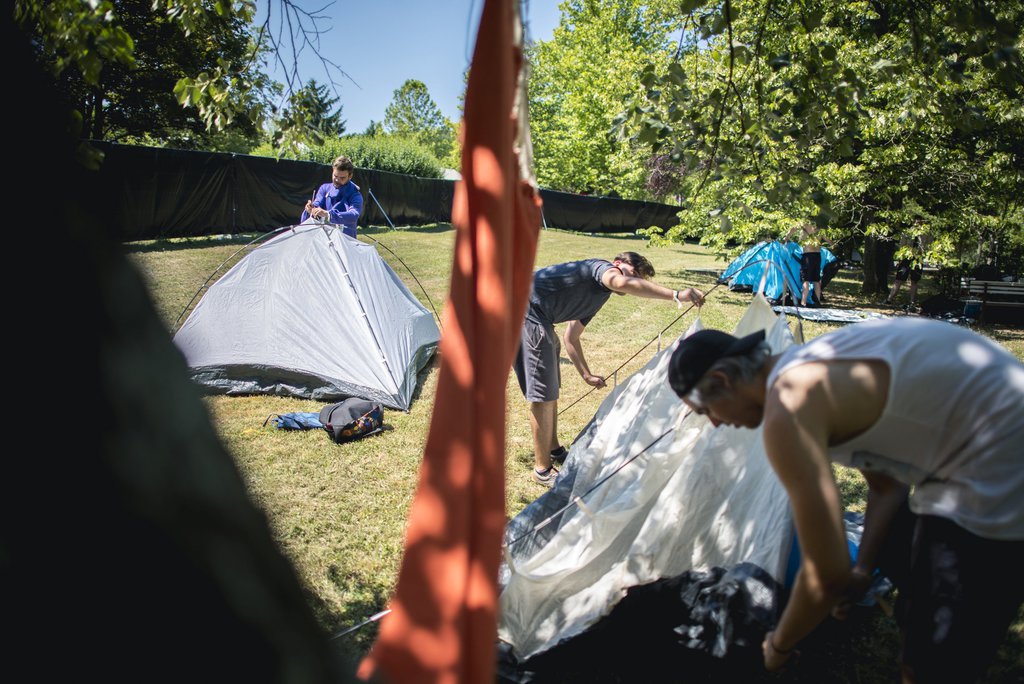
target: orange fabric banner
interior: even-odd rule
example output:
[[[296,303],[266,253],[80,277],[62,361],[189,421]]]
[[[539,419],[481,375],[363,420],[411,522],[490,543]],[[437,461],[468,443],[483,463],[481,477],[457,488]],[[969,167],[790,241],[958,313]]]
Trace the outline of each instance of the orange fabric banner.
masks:
[[[539,197],[534,186],[521,178],[517,147],[516,87],[521,65],[516,0],[487,0],[483,11],[466,94],[463,127],[462,180],[456,187],[453,209],[456,238],[449,299],[444,310],[440,377],[418,487],[409,516],[404,557],[390,615],[383,619],[378,640],[359,668],[359,676],[389,682],[493,682],[495,672],[497,613],[497,576],[505,522],[505,388],[516,351],[529,293],[541,218]]]

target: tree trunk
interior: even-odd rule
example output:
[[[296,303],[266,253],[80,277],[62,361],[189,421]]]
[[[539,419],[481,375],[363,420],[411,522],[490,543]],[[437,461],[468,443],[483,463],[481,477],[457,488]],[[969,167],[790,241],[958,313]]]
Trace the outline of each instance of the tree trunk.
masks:
[[[867,295],[878,294],[887,295],[889,291],[888,277],[896,247],[896,243],[888,240],[880,239],[868,235],[865,239],[863,257],[863,270],[864,276],[861,293]]]
[[[97,87],[93,93],[94,100],[92,117],[93,121],[93,139],[102,141],[105,137],[105,130],[104,109],[103,105],[104,99],[104,94],[101,88]]]
[[[861,293],[867,295],[874,293],[876,291],[877,283],[875,263],[876,257],[876,241],[872,236],[866,236],[864,242],[862,257],[863,280],[862,281]]]

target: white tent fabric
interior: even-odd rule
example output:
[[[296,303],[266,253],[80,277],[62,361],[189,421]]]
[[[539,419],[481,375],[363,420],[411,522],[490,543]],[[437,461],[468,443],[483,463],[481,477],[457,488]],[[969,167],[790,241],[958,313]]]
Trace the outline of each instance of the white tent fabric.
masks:
[[[440,335],[434,319],[371,246],[345,235],[336,225],[309,223],[297,226],[266,242],[241,260],[211,287],[173,338],[185,356],[195,380],[214,392],[233,394],[269,393],[328,401],[354,396],[381,402],[388,407],[409,410],[418,372],[435,351]]]
[[[722,427],[714,430],[707,418],[689,412],[667,383],[667,369],[675,343],[655,356],[644,368],[619,385],[603,403],[590,426],[573,445],[560,478],[572,479],[571,494],[558,484],[511,522],[506,531],[506,565],[503,569],[499,638],[511,644],[520,661],[542,652],[565,639],[580,634],[610,612],[629,587],[680,574],[692,569],[730,568],[744,561],[755,564],[783,583],[792,536],[792,523],[786,493],[769,465],[762,446],[761,431]],[[777,318],[763,297],[758,294],[735,331],[741,336],[764,328],[774,353],[793,343],[785,318]],[[674,426],[668,435],[537,534],[525,534],[565,501],[584,495],[597,482]],[[698,319],[687,334],[703,327]]]

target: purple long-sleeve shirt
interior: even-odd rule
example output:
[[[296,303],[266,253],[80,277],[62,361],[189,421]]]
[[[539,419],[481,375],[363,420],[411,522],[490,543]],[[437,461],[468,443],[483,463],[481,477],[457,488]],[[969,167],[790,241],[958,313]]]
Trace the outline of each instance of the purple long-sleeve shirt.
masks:
[[[358,186],[350,181],[339,188],[332,183],[325,183],[318,189],[313,201],[314,206],[325,209],[330,213],[330,223],[343,225],[343,233],[356,238],[356,225],[363,206],[363,199]],[[303,211],[300,221],[305,221],[309,216],[308,212]]]

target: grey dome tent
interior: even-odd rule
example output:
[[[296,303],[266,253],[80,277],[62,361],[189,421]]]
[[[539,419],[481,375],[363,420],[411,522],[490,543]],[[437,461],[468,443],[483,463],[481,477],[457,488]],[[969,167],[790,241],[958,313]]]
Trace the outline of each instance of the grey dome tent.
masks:
[[[433,318],[371,246],[344,235],[338,226],[309,223],[291,228],[262,244],[241,260],[211,287],[173,338],[193,372],[193,379],[212,393],[241,394],[274,394],[325,401],[360,396],[396,409],[409,410],[418,372],[433,355],[441,334]]]

